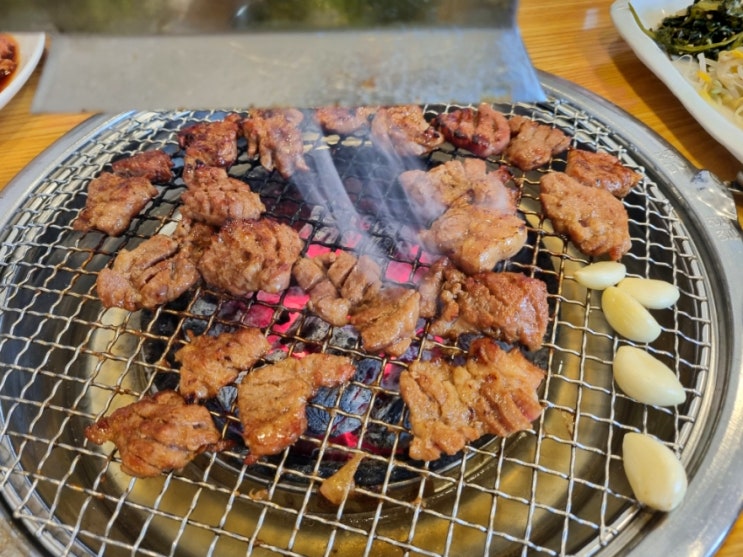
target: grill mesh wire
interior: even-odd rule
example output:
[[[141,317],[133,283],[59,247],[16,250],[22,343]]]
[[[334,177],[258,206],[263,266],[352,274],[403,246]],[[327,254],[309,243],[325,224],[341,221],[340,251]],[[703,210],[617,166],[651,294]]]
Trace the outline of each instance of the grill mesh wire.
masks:
[[[632,251],[623,259],[632,275],[665,279],[679,286],[683,296],[674,309],[655,312],[664,332],[648,349],[675,370],[687,390],[687,403],[673,409],[647,407],[629,400],[611,384],[611,354],[620,343],[606,326],[597,295],[579,287],[570,276],[586,259],[551,231],[549,222],[541,219],[537,195],[540,171],[515,175],[522,188],[521,209],[531,228],[529,247],[509,267],[542,277],[549,285],[553,321],[544,348],[536,357],[549,371],[540,396],[546,408],[531,430],[510,439],[486,439],[467,448],[459,457],[425,465],[406,459],[406,421],[393,381],[405,364],[361,353],[354,336],[325,326],[303,310],[298,292],[257,296],[238,302],[201,287],[193,296],[150,313],[102,309],[95,293],[95,276],[120,250],[173,227],[183,183],[159,188],[159,195],[120,239],[72,232],[70,224],[84,204],[87,184],[112,159],[157,147],[177,155],[174,133],[193,121],[223,118],[222,112],[140,113],[109,126],[71,152],[63,164],[47,173],[13,216],[1,236],[0,253],[5,264],[0,285],[0,349],[3,372],[0,378],[0,489],[15,515],[53,555],[204,555],[329,555],[354,551],[365,555],[594,554],[641,518],[621,469],[621,438],[626,431],[649,431],[682,455],[693,450],[695,428],[709,393],[711,323],[702,263],[678,215],[650,174],[625,201],[631,219]],[[242,451],[202,455],[181,473],[141,481],[121,473],[116,453],[85,442],[82,429],[93,420],[156,389],[174,385],[167,358],[183,343],[183,329],[216,330],[237,320],[259,325],[288,351],[327,350],[360,358],[359,372],[348,387],[323,393],[310,404],[311,429],[295,449],[251,467],[241,465]],[[408,282],[428,263],[411,241],[394,174],[379,156],[367,158],[368,142],[358,138],[321,140],[307,133],[314,164],[326,171],[320,152],[332,153],[351,203],[313,203],[242,155],[230,174],[244,178],[261,194],[270,215],[292,225],[308,243],[388,257],[387,273]],[[629,167],[645,172],[619,135],[572,103],[555,99],[547,104],[499,106],[505,113],[521,113],[569,132],[575,146],[614,153]],[[335,508],[316,492],[322,480],[358,451],[364,454],[357,493]],[[228,388],[220,403],[209,406],[227,435],[234,434],[235,417],[227,410],[232,401]],[[443,147],[428,162],[441,162],[467,154]],[[326,174],[324,194],[337,201],[330,176]],[[357,426],[357,434],[348,448],[339,439]],[[382,438],[391,452],[368,450]],[[428,339],[425,350],[448,348]],[[555,158],[549,168],[561,170],[565,159]],[[420,356],[419,341],[406,360]],[[453,107],[430,106],[427,115]]]

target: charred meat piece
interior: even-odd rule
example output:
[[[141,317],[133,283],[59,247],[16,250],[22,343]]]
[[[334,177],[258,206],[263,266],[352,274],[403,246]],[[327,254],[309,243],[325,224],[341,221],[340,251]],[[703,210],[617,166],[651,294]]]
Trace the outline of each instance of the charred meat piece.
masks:
[[[350,135],[358,131],[365,131],[369,126],[369,120],[371,116],[377,109],[373,107],[364,106],[351,108],[336,106],[319,107],[315,111],[315,119],[325,132],[341,135]]]
[[[484,207],[505,214],[515,214],[517,207],[518,191],[504,185],[511,177],[507,169],[503,167],[489,173],[485,161],[478,159],[467,159],[463,161],[453,160],[435,167],[428,171],[416,170],[405,171],[399,177],[399,181],[415,210],[423,219],[437,218],[448,208],[458,202],[463,202]]]
[[[517,115],[510,118],[509,123],[511,131],[511,140],[505,152],[506,158],[513,164],[522,170],[526,171],[534,169],[548,162],[551,157],[565,151],[569,146],[571,139],[560,130],[522,116]]]
[[[229,447],[230,443],[221,439],[208,410],[202,406],[188,403],[175,391],[163,391],[121,408],[86,428],[85,437],[92,442],[100,445],[111,440],[120,452],[123,471],[135,477],[152,477],[164,472],[182,469],[199,454],[205,451],[221,451]]]
[[[395,153],[404,157],[418,156],[428,153],[443,143],[443,135],[426,121],[421,107],[417,105],[404,105],[382,108],[377,111],[372,121],[371,128],[371,135],[373,143],[381,150],[387,153]]]
[[[112,165],[113,173],[123,177],[143,177],[154,183],[166,183],[171,180],[173,163],[169,155],[161,150],[151,150],[138,153],[129,157],[123,158],[113,162]]]
[[[519,342],[532,351],[538,349],[542,344],[549,320],[549,310],[546,284],[541,280],[512,272],[485,272],[468,276],[454,268],[445,260],[440,260],[432,266],[421,287],[423,294],[424,317],[433,317],[429,333],[451,339],[465,333],[479,333],[510,343]],[[436,289],[439,293],[434,304],[432,298]]]
[[[85,207],[73,224],[74,230],[85,231],[95,229],[112,236],[118,236],[127,230],[134,216],[138,214],[158,192],[148,179],[141,177],[128,178],[105,172],[98,177],[92,180],[88,186],[88,195]]]
[[[380,278],[381,272],[380,268],[370,257],[363,255],[358,259],[345,251],[323,253],[312,258],[300,258],[294,266],[293,275],[299,286],[310,295],[309,309],[334,326],[343,326],[347,324],[350,310],[365,297],[374,294],[381,286]]]
[[[449,209],[432,224],[431,228],[420,233],[422,241],[428,250],[448,257],[461,269],[469,274],[492,270],[497,263],[515,255],[522,249],[527,239],[527,232],[525,222],[514,214],[503,214],[488,208],[462,203]]]
[[[304,157],[304,147],[301,131],[299,127],[304,117],[301,111],[290,108],[282,109],[252,110],[248,118],[242,122],[244,135],[247,140],[247,152],[250,157],[258,155],[261,165],[269,171],[276,169],[282,177],[288,179],[296,172],[308,172],[309,168]]]
[[[322,387],[332,388],[349,381],[355,373],[355,367],[349,358],[325,354],[311,354],[301,358],[288,358],[277,363],[253,370],[241,382],[238,387],[237,403],[239,415],[243,428],[243,438],[251,453],[246,462],[254,462],[263,456],[276,454],[293,444],[307,428],[306,406],[309,399]]]
[[[570,149],[568,153],[565,173],[585,185],[607,190],[616,197],[621,198],[625,197],[641,178],[639,174],[624,166],[618,158],[606,152],[595,152],[579,149]]]
[[[289,286],[292,268],[302,249],[303,243],[298,234],[291,227],[270,219],[229,221],[212,237],[210,245],[204,252],[198,263],[198,269],[206,282],[235,296],[242,296],[259,290],[274,293],[284,290]]]
[[[613,260],[619,260],[631,247],[627,212],[622,202],[606,190],[583,185],[566,174],[558,172],[551,172],[542,176],[540,183],[540,199],[545,213],[551,220],[555,230],[559,233],[566,234],[581,252],[590,256],[606,255]]]
[[[373,295],[367,296],[361,304],[352,310],[350,322],[360,333],[364,349],[369,352],[385,352],[393,356],[400,356],[404,354],[410,345],[415,334],[420,311],[420,294],[411,289],[395,285],[390,285],[383,288]]]
[[[197,221],[201,221],[214,226],[222,226],[228,219],[258,219],[265,211],[265,207],[258,194],[254,193],[246,183],[234,178],[229,177],[227,173],[223,168],[215,167],[200,167],[195,170],[186,191],[182,194],[181,199],[183,203],[182,214],[187,218]]]
[[[240,128],[239,124],[241,119],[239,115],[231,114],[221,121],[198,122],[183,129],[178,133],[178,144],[185,152],[183,174],[184,181],[189,184],[196,168],[203,166],[212,166],[226,168],[232,167],[237,158],[238,153],[237,144]]]
[[[468,443],[488,433],[504,437],[530,428],[532,423],[543,411],[536,391],[545,376],[544,371],[527,360],[517,348],[506,352],[491,340],[482,338],[472,342],[465,366],[453,366],[443,361],[416,361],[400,375],[400,392],[409,410],[413,438],[408,452],[412,459],[430,461],[440,458],[441,454],[454,455]]]
[[[203,334],[193,339],[175,354],[175,360],[181,363],[179,389],[181,395],[188,399],[203,399],[215,397],[221,388],[235,381],[241,371],[248,369],[271,349],[270,345],[261,331],[256,328],[238,328],[235,332],[224,332],[218,335]]]
[[[178,241],[163,235],[155,235],[132,250],[122,250],[115,259],[111,268],[104,268],[99,274],[96,284],[98,294],[104,307],[118,307],[133,311],[143,308],[151,308],[176,299],[197,282],[200,278],[195,266],[185,252],[180,251]]]
[[[464,108],[441,114],[436,118],[435,122],[447,140],[455,146],[466,149],[478,156],[484,158],[502,153],[509,142],[511,133],[508,121],[504,114],[496,110],[490,105],[486,103],[480,103],[477,109],[471,108]]]

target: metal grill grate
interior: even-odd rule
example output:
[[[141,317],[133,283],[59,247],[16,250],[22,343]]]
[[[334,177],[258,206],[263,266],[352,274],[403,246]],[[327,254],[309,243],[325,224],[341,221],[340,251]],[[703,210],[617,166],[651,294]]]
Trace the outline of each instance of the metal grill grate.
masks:
[[[356,552],[360,555],[592,555],[648,520],[633,498],[622,471],[620,445],[625,431],[647,431],[663,440],[688,462],[694,453],[713,395],[710,376],[717,328],[703,256],[652,170],[616,132],[576,104],[555,98],[545,105],[499,106],[504,112],[525,114],[569,132],[575,146],[614,153],[628,166],[646,175],[639,188],[624,200],[631,218],[632,250],[624,259],[630,274],[670,280],[683,294],[674,309],[656,312],[664,334],[648,349],[674,368],[687,390],[687,403],[671,410],[635,404],[615,388],[611,379],[611,358],[620,341],[607,328],[596,296],[572,280],[573,270],[588,262],[542,220],[537,196],[540,171],[517,175],[523,191],[521,209],[530,227],[528,246],[508,267],[543,278],[550,288],[551,328],[544,347],[535,357],[548,372],[541,396],[546,410],[531,430],[509,439],[485,438],[456,456],[425,465],[407,459],[407,417],[396,390],[396,378],[408,362],[429,350],[452,349],[421,334],[404,358],[393,360],[363,353],[353,332],[328,326],[304,310],[304,298],[299,290],[235,300],[202,286],[187,298],[146,313],[102,308],[95,293],[96,275],[119,252],[154,234],[171,231],[177,218],[182,181],[159,188],[159,195],[121,238],[72,232],[70,224],[84,204],[87,183],[114,157],[160,147],[179,159],[173,133],[191,122],[225,117],[221,112],[138,113],[117,118],[69,150],[62,163],[47,172],[10,218],[0,237],[0,260],[5,262],[0,285],[0,491],[30,534],[54,555],[332,555]],[[310,428],[295,447],[250,467],[242,464],[242,451],[202,455],[182,472],[142,481],[121,473],[116,453],[87,443],[82,432],[91,421],[154,390],[177,385],[169,359],[184,340],[184,329],[200,331],[232,327],[236,321],[259,326],[286,351],[329,350],[356,358],[358,372],[344,388],[323,391],[309,405]],[[397,173],[363,138],[326,139],[306,134],[307,148],[322,180],[303,193],[242,155],[230,174],[246,179],[261,195],[270,216],[292,225],[309,245],[345,249],[385,257],[387,279],[410,283],[429,261],[413,241],[402,194],[393,180]],[[316,493],[321,481],[359,451],[363,456],[355,494],[336,508]],[[226,436],[235,436],[234,392],[227,390],[208,406]],[[445,147],[430,156],[432,163],[467,155]],[[566,161],[556,157],[550,168],[561,170]],[[450,107],[428,106],[429,115]]]

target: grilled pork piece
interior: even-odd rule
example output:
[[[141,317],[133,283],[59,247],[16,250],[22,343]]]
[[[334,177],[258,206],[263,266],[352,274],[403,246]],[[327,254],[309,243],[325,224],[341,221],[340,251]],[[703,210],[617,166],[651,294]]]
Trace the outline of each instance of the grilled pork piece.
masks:
[[[509,142],[511,133],[508,121],[504,115],[486,103],[480,103],[477,109],[471,108],[464,108],[441,114],[436,118],[435,123],[441,130],[445,138],[456,147],[467,149],[477,156],[485,158],[502,153]]]
[[[194,265],[185,252],[180,251],[178,241],[163,235],[155,235],[132,250],[122,250],[114,260],[112,267],[101,270],[96,283],[97,292],[104,307],[118,307],[133,311],[143,308],[151,308],[176,299],[198,281],[200,277]]]
[[[253,327],[237,329],[233,332],[224,332],[218,335],[203,334],[193,339],[186,345],[176,352],[175,359],[181,363],[179,389],[181,395],[188,399],[203,399],[215,397],[221,388],[233,382],[241,371],[249,369],[256,361],[267,353],[272,348],[261,331]]]
[[[143,177],[154,183],[166,183],[171,180],[173,163],[169,155],[161,150],[148,150],[115,161],[112,164],[113,173],[119,176],[126,177]]]
[[[301,358],[288,358],[277,363],[253,370],[239,383],[237,400],[239,416],[243,426],[243,438],[251,453],[246,462],[251,463],[266,455],[273,455],[292,445],[307,428],[306,404],[320,387],[336,387],[350,380],[355,372],[355,367],[349,358],[325,354],[311,354]]]
[[[331,325],[340,327],[346,325],[350,306],[350,302],[340,296],[337,288],[328,278],[323,264],[315,258],[301,258],[294,264],[293,275],[298,284],[309,296],[308,308]]]
[[[231,114],[221,121],[199,122],[185,128],[178,133],[178,142],[181,148],[185,150],[183,176],[184,181],[189,184],[196,168],[203,166],[210,166],[228,168],[232,166],[236,160],[238,152],[237,143],[240,129],[239,124],[241,119],[239,115]]]
[[[469,159],[464,162],[450,161],[427,172],[417,171],[406,171],[400,177],[400,182],[412,200],[421,210],[423,217],[436,217],[430,228],[421,232],[421,240],[430,251],[447,256],[465,272],[474,273],[493,269],[497,263],[518,253],[527,241],[526,223],[516,215],[518,193],[504,186],[504,178],[511,176],[504,169],[488,173],[485,161],[477,159]]]
[[[175,391],[161,391],[151,397],[146,397],[134,403],[116,410],[111,414],[88,426],[85,431],[86,438],[97,445],[110,441],[115,444],[120,454],[122,470],[128,474],[138,477],[152,477],[164,472],[182,469],[199,454],[205,451],[221,451],[231,446],[228,441],[222,440],[207,409],[199,405],[189,404]]]
[[[200,167],[195,170],[186,191],[182,194],[181,199],[183,203],[182,210],[184,217],[197,221],[201,221],[214,226],[222,226],[228,219],[258,219],[265,211],[265,207],[258,194],[252,192],[248,184],[237,179],[229,177],[227,173],[223,168],[215,167]]]
[[[371,135],[373,143],[381,150],[388,153],[396,153],[401,156],[418,156],[428,153],[443,143],[443,135],[426,121],[421,107],[417,105],[404,105],[378,109],[372,121],[371,128]]]
[[[527,360],[517,348],[506,352],[491,340],[483,338],[472,342],[465,366],[453,366],[443,361],[416,361],[400,375],[400,393],[409,410],[413,438],[408,452],[412,459],[429,461],[439,459],[442,453],[452,456],[463,449],[466,444],[488,433],[504,437],[530,428],[532,423],[543,411],[536,391],[544,377],[544,371]]]
[[[569,146],[571,139],[560,130],[521,116],[517,115],[510,118],[509,123],[511,131],[511,140],[505,151],[506,158],[513,164],[522,170],[526,171],[534,169],[548,162],[551,157],[565,151]]]
[[[434,262],[428,270],[423,276],[418,286],[418,291],[421,297],[420,302],[420,317],[428,319],[438,317],[439,309],[439,296],[445,281],[464,280],[464,274],[455,270],[449,258],[443,257]]]
[[[514,189],[509,188],[504,184],[512,177],[506,167],[501,167],[495,171],[489,173],[485,161],[471,158],[463,161],[453,160],[435,167],[428,171],[416,170],[405,171],[399,177],[399,181],[415,210],[425,220],[439,217],[446,209],[459,202],[463,202],[484,207],[505,214],[515,214],[517,208],[518,192]]]
[[[435,263],[424,278],[420,287],[422,316],[431,319],[430,334],[453,339],[464,333],[478,333],[511,343],[519,342],[531,350],[537,350],[542,344],[549,320],[549,310],[546,284],[542,281],[519,273],[507,272],[484,272],[469,276],[454,268],[445,258]]]
[[[400,286],[391,285],[383,288],[374,294],[367,296],[361,304],[352,310],[350,322],[360,333],[364,349],[369,352],[385,352],[393,356],[400,356],[406,352],[414,337],[420,311],[420,294],[413,290]]]
[[[525,222],[515,214],[504,214],[484,207],[461,203],[450,208],[432,224],[431,228],[420,233],[421,239],[428,250],[448,257],[461,269],[469,274],[492,270],[497,263],[515,255],[521,250],[527,239],[527,232]]]
[[[112,236],[118,236],[127,230],[132,220],[158,192],[148,179],[141,177],[123,177],[108,172],[104,172],[88,184],[88,195],[85,207],[73,224],[74,230],[85,231],[95,229]]]
[[[370,352],[386,352],[395,356],[402,355],[410,345],[419,316],[419,294],[407,288],[396,286],[382,286],[380,267],[366,255],[357,258],[347,252],[340,251],[321,254],[312,258],[300,258],[294,266],[293,275],[299,285],[310,297],[308,308],[333,326],[343,326],[350,323],[359,331],[364,349]]]
[[[572,149],[568,151],[565,173],[587,186],[597,187],[608,191],[616,197],[621,198],[625,197],[641,178],[639,174],[624,166],[617,157],[605,152],[595,152],[578,149]]]
[[[288,179],[297,171],[304,172],[309,171],[304,155],[304,146],[299,126],[304,118],[303,113],[296,109],[251,110],[250,116],[243,121],[242,125],[244,134],[247,140],[247,154],[251,157],[258,155],[261,165],[269,171],[276,169],[281,176]]]
[[[173,234],[173,238],[177,241],[181,252],[196,266],[204,252],[211,245],[212,237],[216,234],[218,229],[202,222],[194,221],[184,216],[179,222]]]
[[[583,185],[566,174],[559,172],[551,172],[542,176],[540,183],[540,199],[545,213],[552,221],[554,229],[559,233],[565,233],[581,252],[590,256],[606,255],[613,260],[619,260],[631,247],[627,212],[622,202],[606,190]]]
[[[316,109],[314,115],[316,120],[323,130],[328,133],[342,135],[350,135],[358,131],[365,131],[369,126],[369,119],[378,108],[365,106],[361,107],[350,108],[335,106],[324,106]]]
[[[358,259],[344,251],[323,253],[312,258],[301,258],[294,264],[293,275],[299,286],[310,296],[309,309],[333,326],[343,326],[347,324],[350,309],[360,303],[364,297],[374,294],[381,286],[380,277],[381,271],[378,265],[369,257],[364,255]]]
[[[284,290],[289,286],[292,268],[302,249],[303,243],[298,234],[291,227],[270,219],[257,220],[230,220],[211,238],[211,242],[198,262],[198,269],[206,282],[235,296],[242,296],[259,290],[274,293]]]

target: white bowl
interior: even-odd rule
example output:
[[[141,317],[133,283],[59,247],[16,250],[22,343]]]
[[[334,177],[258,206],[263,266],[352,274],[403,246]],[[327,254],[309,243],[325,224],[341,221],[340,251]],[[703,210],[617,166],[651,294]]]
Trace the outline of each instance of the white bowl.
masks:
[[[44,50],[45,44],[45,33],[7,33],[14,38],[19,50],[19,63],[9,82],[0,92],[0,110],[4,107],[22,87],[29,78],[39,61]]]
[[[659,25],[664,17],[679,13],[692,3],[692,0],[630,0],[616,0],[611,7],[611,16],[616,28],[638,57],[671,91],[705,130],[741,162],[743,163],[743,129],[733,122],[731,115],[719,110],[705,100],[701,96],[673,64],[667,54],[641,29],[630,10],[630,2],[646,29]]]

